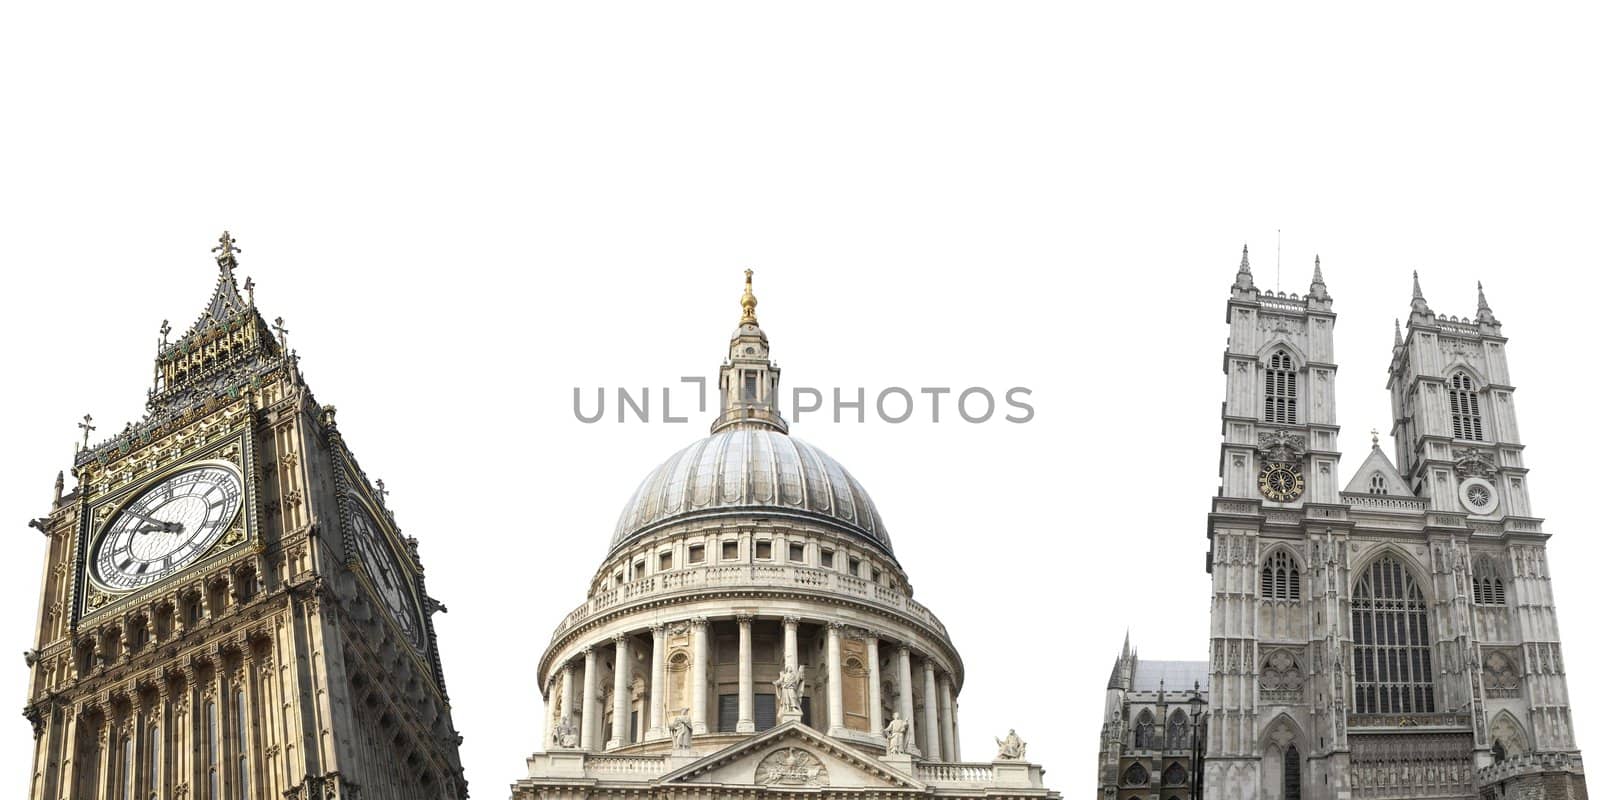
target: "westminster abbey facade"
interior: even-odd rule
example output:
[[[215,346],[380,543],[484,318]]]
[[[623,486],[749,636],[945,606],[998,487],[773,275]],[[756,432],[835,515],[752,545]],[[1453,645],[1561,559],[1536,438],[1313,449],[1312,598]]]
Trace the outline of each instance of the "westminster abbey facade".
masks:
[[[1389,366],[1394,458],[1386,454],[1377,435],[1347,481],[1340,482],[1332,302],[1318,263],[1305,296],[1257,289],[1245,253],[1228,300],[1220,487],[1210,510],[1211,648],[1206,661],[1142,663],[1126,644],[1108,685],[1097,780],[1101,800],[1273,800],[1431,798],[1586,800],[1582,759],[1576,747],[1542,523],[1532,510],[1502,326],[1479,289],[1477,313],[1461,318],[1435,313],[1415,279],[1408,320],[1396,326]]]

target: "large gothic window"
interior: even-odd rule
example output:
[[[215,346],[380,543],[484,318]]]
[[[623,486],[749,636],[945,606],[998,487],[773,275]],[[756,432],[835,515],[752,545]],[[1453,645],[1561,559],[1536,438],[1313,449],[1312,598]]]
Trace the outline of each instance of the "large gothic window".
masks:
[[[1356,585],[1353,596],[1352,611],[1355,646],[1354,666],[1356,714],[1434,712],[1434,698],[1428,613],[1420,588],[1404,565],[1394,556],[1384,556],[1368,568]]]
[[[1483,431],[1478,394],[1472,378],[1463,372],[1458,372],[1450,380],[1449,394],[1454,438],[1458,439],[1483,441]]]
[[[1482,557],[1474,563],[1472,583],[1473,603],[1480,605],[1506,605],[1506,599],[1504,582],[1495,561],[1487,557]]]
[[[1265,375],[1266,379],[1265,392],[1265,421],[1272,423],[1293,424],[1297,422],[1297,378],[1292,358],[1287,352],[1281,350],[1274,353],[1269,359]]]
[[[1186,749],[1189,745],[1187,717],[1181,709],[1180,709],[1175,711],[1169,720],[1167,726],[1166,749]]]
[[[1297,749],[1292,743],[1283,754],[1283,792],[1282,797],[1286,800],[1301,800],[1301,788],[1300,757]]]
[[[1141,713],[1137,720],[1134,731],[1134,746],[1138,749],[1154,748],[1155,730],[1154,718],[1147,709]]]
[[[1262,569],[1260,594],[1263,599],[1288,600],[1299,600],[1301,596],[1300,579],[1297,563],[1284,550],[1279,550],[1270,557]]]

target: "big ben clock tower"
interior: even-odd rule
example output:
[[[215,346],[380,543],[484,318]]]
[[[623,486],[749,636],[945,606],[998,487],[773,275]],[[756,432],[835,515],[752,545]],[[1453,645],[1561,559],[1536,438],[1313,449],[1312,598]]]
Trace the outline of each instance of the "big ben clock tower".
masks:
[[[48,538],[37,638],[26,659],[33,673],[25,713],[36,735],[29,794],[33,800],[246,800],[281,797],[302,800],[431,800],[467,796],[431,616],[442,607],[427,595],[416,539],[403,535],[386,505],[382,481],[369,481],[339,431],[333,406],[319,404],[298,370],[281,318],[269,326],[255,306],[253,281],[236,281],[239,247],[226,232],[214,250],[219,273],[212,299],[191,329],[169,342],[165,323],[145,416],[102,443],[91,444],[92,420],[86,416],[70,494],[59,475],[51,513],[30,523]]]

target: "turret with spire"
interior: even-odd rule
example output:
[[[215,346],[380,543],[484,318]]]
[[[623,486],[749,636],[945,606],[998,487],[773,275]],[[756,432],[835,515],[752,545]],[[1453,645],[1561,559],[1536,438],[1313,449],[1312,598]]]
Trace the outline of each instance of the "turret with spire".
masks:
[[[1254,284],[1249,262],[1248,245],[1243,246],[1241,260],[1232,289],[1235,296],[1244,295],[1254,295],[1258,292]]]
[[[1332,299],[1328,292],[1324,281],[1320,263],[1320,255],[1316,255],[1314,263],[1314,269],[1312,281],[1307,295],[1308,303],[1311,308],[1326,309],[1331,307]]]
[[[757,319],[756,313],[757,301],[753,291],[753,270],[746,268],[744,292],[740,300],[741,318],[730,342],[728,356],[721,366],[719,379],[720,413],[710,428],[713,433],[728,429],[745,428],[764,428],[787,434],[787,424],[779,412],[779,369],[770,359],[768,340]]]
[[[1477,306],[1476,319],[1480,326],[1487,332],[1499,333],[1502,324],[1497,320],[1487,302],[1481,280],[1477,285]]]
[[[1431,323],[1434,319],[1434,314],[1429,307],[1420,287],[1420,280],[1418,272],[1413,270],[1413,286],[1411,304],[1411,323],[1426,322]]]
[[[235,274],[242,249],[229,231],[224,231],[211,251],[218,268],[217,282],[203,312],[185,333],[168,341],[173,328],[163,319],[154,372],[154,384],[147,394],[148,417],[108,442],[79,450],[77,463],[100,456],[105,448],[125,439],[149,434],[148,428],[159,427],[216,399],[219,392],[238,392],[265,380],[269,374],[292,361],[254,306],[254,282],[247,278],[243,293]]]

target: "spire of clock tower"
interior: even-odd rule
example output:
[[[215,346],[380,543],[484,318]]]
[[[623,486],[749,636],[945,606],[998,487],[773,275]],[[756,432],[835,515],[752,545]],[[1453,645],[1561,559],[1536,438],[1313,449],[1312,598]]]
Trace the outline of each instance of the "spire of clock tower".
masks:
[[[221,381],[247,381],[251,375],[273,367],[285,356],[284,349],[255,307],[253,280],[246,278],[243,293],[235,274],[243,250],[230,232],[225,230],[211,250],[218,267],[217,282],[210,299],[199,317],[184,334],[168,343],[164,323],[163,342],[158,354],[155,386],[151,389],[148,404],[152,412],[178,408],[207,394]]]

